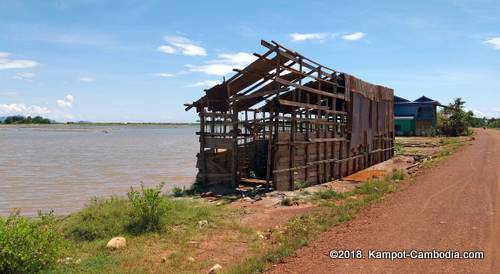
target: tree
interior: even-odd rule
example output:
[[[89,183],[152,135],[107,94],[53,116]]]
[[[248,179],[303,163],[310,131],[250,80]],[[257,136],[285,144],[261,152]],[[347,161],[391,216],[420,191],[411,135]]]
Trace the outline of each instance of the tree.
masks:
[[[51,122],[49,119],[41,117],[42,116],[37,116],[33,118],[30,116],[26,117],[18,115],[14,116],[11,116],[7,117],[4,121],[5,124],[50,124]]]
[[[473,119],[473,115],[472,111],[465,112],[464,109],[465,102],[460,98],[456,98],[453,102],[448,105],[448,107],[445,107],[440,116],[439,130],[445,135],[450,136],[455,136],[468,135],[471,133],[469,129]]]

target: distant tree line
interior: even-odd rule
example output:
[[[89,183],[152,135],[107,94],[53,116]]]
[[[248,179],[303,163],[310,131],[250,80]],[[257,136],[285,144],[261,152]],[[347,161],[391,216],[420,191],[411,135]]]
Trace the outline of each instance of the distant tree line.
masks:
[[[489,119],[485,117],[481,118],[475,117],[473,117],[471,122],[471,126],[474,127],[493,128],[500,128],[500,119],[498,118],[491,118]]]
[[[48,124],[53,123],[49,119],[38,116],[33,117],[29,116],[25,117],[25,116],[18,115],[14,116],[7,116],[3,122],[5,124]]]
[[[439,112],[437,118],[437,126],[438,132],[444,135],[449,136],[455,136],[470,135],[472,132],[469,127],[477,127],[500,128],[500,119],[496,118],[490,118],[492,119],[474,117],[473,111],[465,111],[464,107],[465,103],[461,98],[456,98],[453,102]]]

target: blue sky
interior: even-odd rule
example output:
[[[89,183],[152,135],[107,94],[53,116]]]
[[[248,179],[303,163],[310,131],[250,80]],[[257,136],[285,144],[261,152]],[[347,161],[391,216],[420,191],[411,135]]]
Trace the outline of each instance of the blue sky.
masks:
[[[461,97],[467,102],[466,106],[480,116],[500,116],[500,2],[483,0],[472,1],[454,0],[432,1],[263,1],[177,1],[128,0],[112,1],[76,0],[42,1],[0,0],[0,116],[16,114],[40,114],[62,121],[88,120],[92,121],[171,122],[195,121],[196,111],[185,112],[183,105],[203,95],[203,89],[231,74],[231,68],[244,66],[251,61],[253,52],[263,53],[259,39],[274,40],[332,68],[358,76],[365,80],[394,88],[396,95],[412,100],[424,95],[446,104],[456,97]]]

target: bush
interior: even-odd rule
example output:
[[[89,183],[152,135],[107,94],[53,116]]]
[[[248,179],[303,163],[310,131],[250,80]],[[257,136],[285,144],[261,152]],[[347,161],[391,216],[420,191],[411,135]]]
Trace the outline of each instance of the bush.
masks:
[[[122,234],[127,227],[130,221],[131,207],[129,202],[121,198],[113,197],[109,199],[94,199],[83,209],[80,212],[70,215],[61,222],[62,230],[65,236],[72,239],[77,240],[93,241],[93,240],[109,238]]]
[[[294,185],[295,189],[302,189],[308,187],[308,183],[305,181],[298,179],[294,179]]]
[[[445,108],[442,112],[438,114],[438,128],[444,135],[449,136],[455,136],[470,135],[471,133],[469,126],[471,125],[473,114],[471,111],[465,112],[464,109],[465,102],[460,98],[456,98],[453,103],[449,104],[448,108]]]
[[[128,198],[132,205],[132,222],[129,227],[130,230],[135,233],[150,232],[161,230],[161,218],[166,212],[168,210],[169,204],[166,199],[162,196],[161,191],[165,183],[162,183],[155,188],[146,188],[142,183],[140,192],[131,187],[130,191],[128,193]]]
[[[404,154],[406,151],[404,147],[400,144],[395,144],[394,149],[394,153],[397,155]]]
[[[280,204],[283,206],[288,206],[299,205],[299,198],[295,197],[291,198],[287,197],[285,197],[281,200]]]
[[[401,170],[393,170],[392,174],[391,175],[391,179],[397,181],[403,180],[405,178],[406,174]]]
[[[7,218],[0,218],[0,273],[35,273],[51,267],[56,263],[64,248],[64,242],[62,237],[54,227],[54,219],[52,214],[43,214],[39,213],[39,219],[32,219],[20,216],[18,211],[12,214]]]
[[[187,190],[185,190],[185,194],[188,195],[194,195],[202,193],[207,191],[208,190],[208,186],[202,181],[195,181],[193,185]]]
[[[348,195],[344,193],[339,193],[333,190],[329,189],[327,190],[317,192],[314,194],[315,198],[320,199],[328,200],[333,199],[335,200],[344,198]]]
[[[176,186],[174,186],[171,191],[173,196],[176,197],[183,197],[185,194],[185,190],[180,188]]]

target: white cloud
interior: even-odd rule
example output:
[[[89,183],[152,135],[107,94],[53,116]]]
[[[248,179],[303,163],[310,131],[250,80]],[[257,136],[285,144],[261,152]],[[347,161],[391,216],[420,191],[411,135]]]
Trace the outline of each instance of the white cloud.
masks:
[[[86,76],[82,76],[84,77],[80,77],[78,80],[82,82],[94,82],[95,80],[95,78]]]
[[[493,47],[494,49],[499,50],[500,50],[500,37],[494,37],[492,38],[491,38],[487,40],[483,41],[483,44],[486,44]]]
[[[34,105],[27,105],[20,103],[22,104],[0,104],[0,115],[5,116],[15,115],[36,116],[45,116],[50,114],[51,112],[48,108],[40,106]]]
[[[173,77],[174,75],[170,73],[166,73],[162,72],[163,73],[156,73],[152,74],[155,76],[162,77]]]
[[[344,35],[341,38],[348,41],[356,41],[361,39],[365,37],[365,33],[361,32],[355,32],[355,33]]]
[[[198,82],[191,84],[185,86],[187,87],[211,87],[216,85],[220,83],[220,81],[214,80],[203,80],[205,81]]]
[[[256,57],[250,54],[242,52],[234,53],[219,54],[217,59],[212,60],[208,61],[206,65],[198,65],[200,66],[192,65],[186,65],[191,71],[196,72],[202,72],[211,75],[215,75],[222,76],[228,74],[232,72],[233,68],[237,68],[241,69],[256,59]]]
[[[62,108],[71,107],[72,105],[72,103],[68,101],[62,100],[57,100],[56,102],[58,106]]]
[[[34,67],[40,65],[36,61],[30,60],[15,59],[11,59],[9,58],[10,54],[6,52],[0,52],[0,70],[5,69],[18,69],[29,68]]]
[[[237,66],[245,66],[257,59],[254,55],[243,52],[240,52],[236,53],[232,53],[220,54],[218,55],[219,59],[210,62],[219,63],[219,62],[233,64]]]
[[[164,53],[168,54],[172,54],[176,52],[176,49],[171,46],[165,45],[161,45],[163,46],[158,47],[158,50]]]
[[[17,74],[13,77],[16,79],[23,80],[28,80],[34,77],[35,75],[34,73],[26,72],[18,72],[20,73],[15,73]]]
[[[201,72],[205,73],[209,75],[217,75],[222,76],[228,74],[232,72],[233,66],[226,64],[210,64],[206,65],[197,66],[191,65],[185,65],[191,70],[189,71],[197,72]]]
[[[472,109],[471,111],[473,112],[474,116],[479,117],[481,117],[485,116],[485,113],[481,111],[476,109]]]
[[[158,50],[168,54],[172,54],[179,51],[184,55],[191,56],[207,56],[206,50],[202,47],[198,45],[194,42],[185,37],[179,36],[165,36],[164,39],[169,45],[163,45],[158,48]]]
[[[472,111],[475,117],[482,118],[482,117],[491,118],[498,117],[498,113],[500,113],[500,108],[487,108],[489,109],[481,108],[476,108],[478,107],[470,108],[471,109],[464,107],[464,111],[469,112],[467,111]]]
[[[290,34],[290,38],[291,37],[293,41],[297,41],[316,40],[324,40],[329,37],[334,37],[334,35],[326,32],[321,32],[319,33],[294,33]]]
[[[56,101],[57,106],[61,108],[71,108],[74,101],[74,97],[72,95],[68,95],[64,98],[66,99],[60,99]]]

